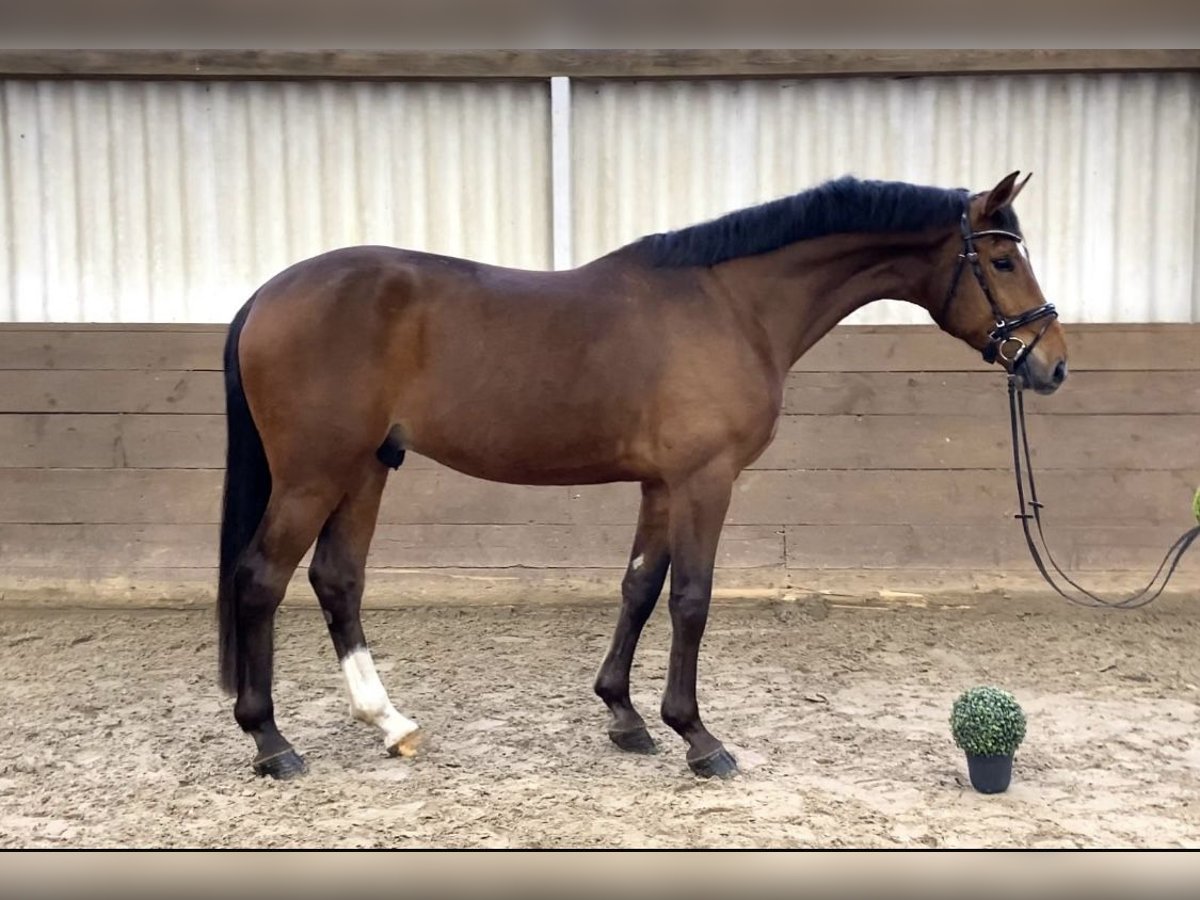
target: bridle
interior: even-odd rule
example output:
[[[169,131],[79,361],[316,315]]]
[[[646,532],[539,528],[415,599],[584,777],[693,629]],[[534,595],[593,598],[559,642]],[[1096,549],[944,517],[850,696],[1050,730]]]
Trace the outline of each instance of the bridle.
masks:
[[[1046,303],[1012,317],[1007,316],[1000,308],[984,275],[975,241],[983,237],[998,237],[1008,239],[1023,247],[1023,239],[1019,234],[1001,229],[971,230],[968,213],[965,208],[960,219],[963,246],[942,308],[944,320],[957,293],[963,271],[968,264],[991,309],[994,319],[994,326],[987,334],[988,342],[982,352],[983,360],[991,365],[999,359],[1008,364],[1013,374],[1041,339],[1058,315],[1054,304]],[[1013,332],[1043,319],[1047,322],[1027,347],[1022,339],[1015,336]]]
[[[988,341],[981,354],[988,364],[1001,360],[1009,365],[1008,386],[1013,463],[1020,511],[1015,516],[1021,523],[1028,548],[1040,575],[1060,595],[1075,605],[1128,609],[1144,606],[1158,597],[1166,587],[1184,554],[1200,535],[1200,525],[1188,530],[1173,543],[1147,585],[1129,596],[1118,599],[1106,599],[1082,587],[1063,571],[1050,552],[1044,533],[1041,512],[1045,505],[1038,500],[1026,427],[1023,397],[1025,382],[1019,370],[1058,315],[1054,305],[1047,303],[1012,317],[1005,315],[998,305],[986,280],[975,244],[976,239],[983,237],[1005,238],[1023,246],[1023,238],[1016,233],[1001,229],[971,230],[968,213],[965,208],[960,220],[963,244],[943,308],[943,321],[956,295],[964,268],[969,264],[994,316],[994,327],[987,333]],[[1047,321],[1028,345],[1013,332],[1042,319]],[[1073,596],[1058,584],[1050,573],[1045,561],[1055,572],[1082,596]],[[1041,546],[1034,540],[1034,527]]]

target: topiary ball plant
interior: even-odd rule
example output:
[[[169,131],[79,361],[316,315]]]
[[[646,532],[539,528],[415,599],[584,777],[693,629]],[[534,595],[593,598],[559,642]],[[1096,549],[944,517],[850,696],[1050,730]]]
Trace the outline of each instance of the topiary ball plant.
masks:
[[[1012,693],[991,686],[980,686],[965,691],[954,702],[950,719],[951,731],[956,744],[966,753],[972,785],[982,793],[997,793],[1005,791],[1010,784],[1013,755],[1024,739],[1026,731],[1026,717]]]

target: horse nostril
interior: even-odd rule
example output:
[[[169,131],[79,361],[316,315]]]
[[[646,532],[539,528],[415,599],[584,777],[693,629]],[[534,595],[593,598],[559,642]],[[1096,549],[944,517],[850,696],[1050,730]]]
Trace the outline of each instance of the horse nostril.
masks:
[[[1068,367],[1065,360],[1060,360],[1055,367],[1053,371],[1053,380],[1056,385],[1061,385],[1066,379],[1068,372]]]

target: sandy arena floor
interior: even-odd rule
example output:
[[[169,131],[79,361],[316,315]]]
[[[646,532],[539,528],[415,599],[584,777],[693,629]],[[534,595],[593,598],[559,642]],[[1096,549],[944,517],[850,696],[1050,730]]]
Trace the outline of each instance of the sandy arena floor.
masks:
[[[417,608],[372,612],[366,623],[383,676],[401,710],[422,723],[430,736],[421,758],[387,759],[373,730],[349,720],[340,676],[317,609],[293,606],[279,617],[276,702],[281,727],[310,762],[309,777],[283,785],[250,774],[251,742],[240,734],[215,684],[213,623],[209,611],[1,610],[0,615],[0,847],[600,847],[719,847],[1200,846],[1200,615],[1185,601],[1136,613],[1093,613],[1047,601],[1016,604],[994,599],[889,609],[850,600],[715,605],[701,659],[701,701],[708,725],[740,756],[744,774],[729,782],[699,782],[686,771],[682,744],[656,717],[668,641],[668,617],[660,607],[647,630],[634,675],[634,696],[665,752],[653,757],[624,756],[606,741],[604,709],[589,687],[610,635],[616,606]],[[998,683],[1014,691],[1031,719],[1009,794],[987,798],[966,783],[965,760],[949,739],[947,717],[955,693],[976,683]]]

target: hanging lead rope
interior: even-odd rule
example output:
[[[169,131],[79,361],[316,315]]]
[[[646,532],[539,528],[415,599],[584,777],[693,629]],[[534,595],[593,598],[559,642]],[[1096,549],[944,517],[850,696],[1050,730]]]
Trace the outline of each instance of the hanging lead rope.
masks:
[[[1072,603],[1080,606],[1131,609],[1144,606],[1161,595],[1184,554],[1200,534],[1200,524],[1180,536],[1171,546],[1147,585],[1132,595],[1121,599],[1106,599],[1086,590],[1069,577],[1054,560],[1044,534],[1041,513],[1044,505],[1038,500],[1026,428],[1023,395],[1019,376],[1009,375],[1008,382],[1013,459],[1020,512],[1015,517],[1020,520],[1027,544],[1035,564],[1046,582],[1060,595]],[[1059,586],[1049,572],[1033,536],[1031,522],[1035,525],[1046,558],[1055,572],[1083,597],[1073,596]],[[1026,479],[1028,483],[1028,501],[1026,497]]]

